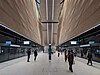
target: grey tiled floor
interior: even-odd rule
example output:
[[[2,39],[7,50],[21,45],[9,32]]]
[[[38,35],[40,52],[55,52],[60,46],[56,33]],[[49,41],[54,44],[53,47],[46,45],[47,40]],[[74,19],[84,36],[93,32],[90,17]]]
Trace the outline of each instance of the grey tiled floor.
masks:
[[[73,65],[74,72],[72,74],[68,69],[68,62],[65,63],[64,61],[64,57],[63,56],[65,55],[60,55],[60,57],[58,58],[56,53],[52,55],[52,60],[50,63],[48,60],[48,54],[46,53],[39,53],[37,59],[36,63],[35,61],[34,63],[33,58],[35,56],[31,55],[31,57],[30,62],[26,62],[26,57],[24,57],[13,60],[2,63],[0,63],[0,75],[100,75],[100,69],[98,68],[96,68],[91,66],[85,65],[87,64],[83,62],[82,63],[83,59],[76,57],[75,60],[76,58],[75,63],[75,65]]]

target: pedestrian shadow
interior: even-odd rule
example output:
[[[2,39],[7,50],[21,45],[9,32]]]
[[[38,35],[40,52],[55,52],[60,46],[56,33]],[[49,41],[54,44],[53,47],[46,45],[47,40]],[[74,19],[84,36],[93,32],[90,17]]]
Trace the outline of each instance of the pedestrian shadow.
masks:
[[[100,69],[100,67],[93,65],[91,66],[90,64],[89,66]]]
[[[64,71],[67,73],[65,74],[71,75],[75,75],[75,73],[68,70]]]

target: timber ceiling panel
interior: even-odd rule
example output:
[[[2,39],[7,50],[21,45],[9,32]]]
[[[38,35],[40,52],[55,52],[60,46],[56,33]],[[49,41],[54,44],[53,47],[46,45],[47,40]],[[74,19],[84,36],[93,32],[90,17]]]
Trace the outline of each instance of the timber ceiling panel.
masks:
[[[63,12],[61,12],[65,14],[62,21],[61,26],[61,31],[60,36],[59,43],[62,43],[69,40],[74,37],[87,30],[98,24],[100,24],[100,0],[65,0],[65,4],[64,5]]]
[[[39,31],[38,22],[36,15],[36,11],[35,13],[36,10],[34,4],[34,0],[0,0],[0,22],[1,22],[6,25],[6,26],[19,33],[25,36],[31,40],[35,42],[40,44],[41,42]]]

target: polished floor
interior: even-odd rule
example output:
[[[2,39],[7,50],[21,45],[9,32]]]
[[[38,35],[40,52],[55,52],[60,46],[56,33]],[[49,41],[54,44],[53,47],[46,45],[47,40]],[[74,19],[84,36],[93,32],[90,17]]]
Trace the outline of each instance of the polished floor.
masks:
[[[0,75],[100,75],[100,63],[93,62],[93,66],[90,66],[86,65],[87,61],[87,60],[76,57],[75,60],[75,65],[74,63],[73,68],[74,72],[72,74],[68,69],[68,62],[65,63],[64,61],[64,57],[63,53],[62,55],[59,56],[61,57],[57,57],[57,53],[53,54],[52,56],[52,60],[50,63],[48,60],[48,55],[49,54],[45,53],[39,52],[41,53],[38,53],[37,61],[33,61],[34,57],[32,54],[31,57],[30,62],[26,62],[26,58],[27,58],[26,56],[21,58],[16,59],[9,61],[1,63],[0,64]]]

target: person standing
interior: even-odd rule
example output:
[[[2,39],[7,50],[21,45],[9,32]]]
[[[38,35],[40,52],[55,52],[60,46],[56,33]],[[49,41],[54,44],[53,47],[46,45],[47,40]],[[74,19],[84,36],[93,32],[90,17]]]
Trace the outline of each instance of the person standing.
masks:
[[[48,52],[49,57],[49,61],[51,61],[51,51],[52,53],[51,45],[49,45]]]
[[[88,66],[90,62],[92,67],[92,52],[90,51],[88,51],[87,58],[88,58],[88,62],[87,64]]]
[[[43,54],[44,52],[44,47],[43,49]]]
[[[37,57],[38,53],[37,55],[37,50],[35,50],[34,53],[34,60],[35,62]]]
[[[65,63],[67,60],[67,55],[68,57],[67,52],[67,51],[66,48],[64,53],[65,57]]]
[[[29,62],[30,57],[31,53],[31,49],[28,49],[27,52],[28,57],[27,58],[27,62]]]
[[[58,56],[59,58],[60,54],[58,51]]]
[[[73,50],[69,51],[71,50],[68,51],[68,56],[69,68],[70,71],[73,72],[72,66],[74,61],[74,55]]]
[[[83,50],[81,50],[81,57],[83,57]]]

